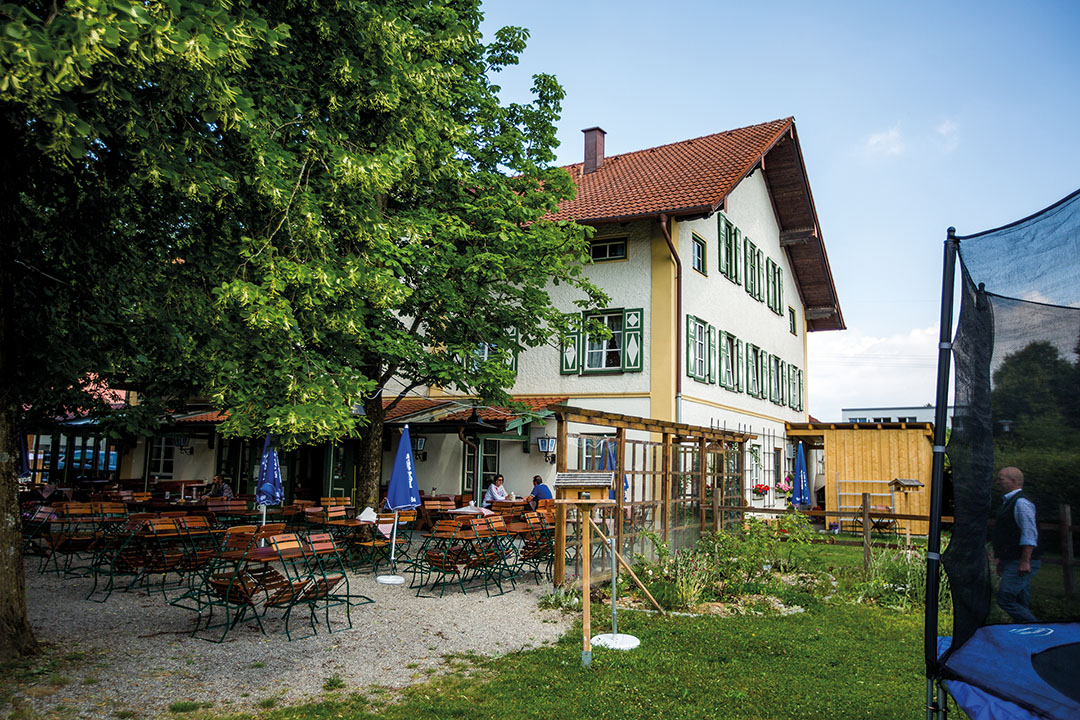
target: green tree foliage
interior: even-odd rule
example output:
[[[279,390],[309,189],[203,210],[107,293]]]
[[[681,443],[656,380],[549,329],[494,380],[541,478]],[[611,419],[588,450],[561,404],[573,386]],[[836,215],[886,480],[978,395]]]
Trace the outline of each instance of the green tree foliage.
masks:
[[[994,373],[991,400],[995,439],[995,466],[1000,467],[1012,465],[1021,468],[1025,475],[1025,490],[1035,498],[1041,518],[1056,519],[1056,504],[1067,503],[1080,508],[1080,427],[1076,406],[1079,363],[1071,363],[1049,342],[1034,342],[1007,356]]]
[[[425,385],[451,386],[502,401],[513,379],[508,361],[519,349],[554,341],[568,328],[548,295],[552,285],[569,285],[582,308],[603,303],[602,294],[580,276],[588,255],[585,228],[544,218],[575,191],[568,174],[551,166],[562,90],[551,76],[536,75],[532,103],[502,104],[490,77],[518,59],[528,33],[505,27],[490,44],[481,43],[479,0],[361,2],[357,0],[198,1],[71,0],[0,6],[0,128],[10,140],[0,179],[0,292],[0,350],[5,428],[21,413],[49,419],[78,407],[105,414],[107,403],[84,392],[99,386],[138,389],[144,404],[106,418],[116,432],[137,432],[193,395],[207,396],[230,414],[221,432],[247,437],[273,431],[287,446],[363,434],[365,455],[361,502],[376,499],[384,398]],[[14,507],[15,485],[10,463],[4,463],[4,512]],[[492,362],[465,361],[481,343],[491,343]],[[14,446],[6,431],[0,453]],[[0,596],[0,612],[15,605]]]

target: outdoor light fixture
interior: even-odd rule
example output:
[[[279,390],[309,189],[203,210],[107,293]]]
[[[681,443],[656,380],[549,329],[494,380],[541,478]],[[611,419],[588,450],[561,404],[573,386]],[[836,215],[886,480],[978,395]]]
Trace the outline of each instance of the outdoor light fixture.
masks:
[[[413,454],[417,461],[421,462],[426,461],[426,456],[427,454],[424,449],[426,444],[426,437],[421,435],[411,436],[411,442]]]
[[[556,458],[555,453],[557,441],[555,437],[547,436],[536,437],[537,448],[540,452],[545,454],[545,460],[550,463],[556,463]]]
[[[188,455],[193,455],[194,448],[190,446],[190,438],[185,435],[181,435],[177,436],[172,436],[172,445],[177,448],[181,454]]]

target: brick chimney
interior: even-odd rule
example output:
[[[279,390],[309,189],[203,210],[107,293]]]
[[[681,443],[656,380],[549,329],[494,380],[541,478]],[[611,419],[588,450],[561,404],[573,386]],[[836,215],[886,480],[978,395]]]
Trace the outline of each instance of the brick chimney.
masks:
[[[606,134],[604,130],[599,127],[593,127],[583,130],[585,143],[584,154],[584,161],[583,174],[588,174],[594,172],[604,165],[604,139]]]

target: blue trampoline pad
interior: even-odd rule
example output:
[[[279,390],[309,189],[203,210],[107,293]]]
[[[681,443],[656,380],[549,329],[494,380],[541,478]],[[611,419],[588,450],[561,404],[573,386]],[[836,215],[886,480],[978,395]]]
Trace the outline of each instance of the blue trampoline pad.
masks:
[[[1080,623],[1056,623],[994,625],[982,627],[961,647],[945,656],[942,673],[952,698],[975,720],[1033,719],[1074,720],[1080,717],[1080,685],[1075,671],[1080,665]],[[939,655],[948,649],[951,638],[939,638]]]

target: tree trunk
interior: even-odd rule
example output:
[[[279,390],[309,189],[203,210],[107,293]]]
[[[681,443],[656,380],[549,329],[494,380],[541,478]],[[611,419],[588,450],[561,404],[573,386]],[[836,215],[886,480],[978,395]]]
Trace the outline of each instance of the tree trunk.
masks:
[[[359,508],[370,507],[378,510],[382,499],[379,495],[383,449],[384,414],[381,395],[369,400],[364,399],[364,409],[369,423],[362,431],[358,446],[357,468],[358,476],[356,504]]]
[[[9,385],[18,341],[12,334],[12,309],[14,305],[14,290],[11,259],[14,253],[8,239],[16,224],[13,220],[14,194],[20,189],[0,180],[0,291],[0,663],[37,653],[38,646],[27,617],[26,592],[22,551],[22,528],[18,496],[16,428],[19,388]],[[17,177],[10,170],[10,164],[17,160],[7,152],[1,166],[6,178]],[[10,124],[5,120],[0,126],[7,128]]]
[[[5,405],[0,411],[0,662],[6,662],[37,653],[39,649],[27,616],[26,590],[22,549],[21,516],[18,502],[17,453],[14,408]]]

